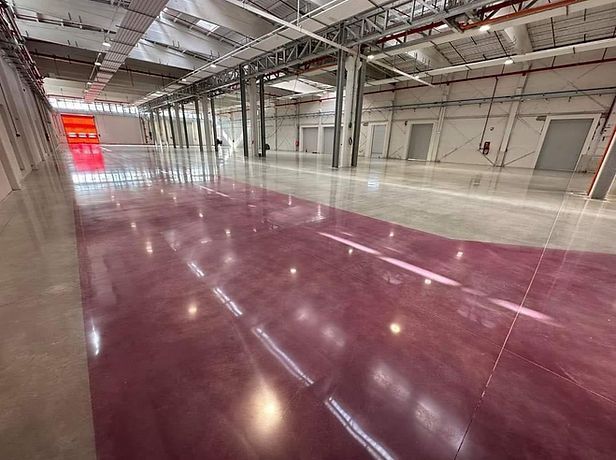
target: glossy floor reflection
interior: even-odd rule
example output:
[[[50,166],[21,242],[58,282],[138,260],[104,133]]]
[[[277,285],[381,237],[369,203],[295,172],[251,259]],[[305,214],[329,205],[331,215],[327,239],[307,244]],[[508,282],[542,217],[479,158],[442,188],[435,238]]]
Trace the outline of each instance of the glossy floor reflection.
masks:
[[[175,176],[162,182],[149,177],[135,188],[119,179],[119,186],[78,193],[79,246],[97,447],[101,458],[203,457],[207,452],[217,457],[245,458],[452,458],[460,451],[467,458],[530,455],[608,455],[616,445],[612,432],[616,396],[609,321],[613,315],[615,256],[548,250],[540,264],[542,249],[482,242],[454,240],[353,213],[214,174],[196,178],[181,162]],[[512,418],[519,420],[498,436],[488,431]],[[560,398],[542,398],[542,378]],[[566,434],[553,430],[554,418],[567,420]],[[528,401],[537,398],[544,407],[540,412]],[[511,340],[502,348],[515,319]],[[501,388],[517,378],[514,388]],[[115,160],[130,162],[129,154]]]
[[[526,172],[483,172],[481,181],[495,184],[481,191],[463,185],[474,171],[390,162],[363,162],[357,170],[332,172],[323,158],[286,153],[247,162],[235,155],[103,146],[95,159],[79,154],[67,157],[67,208],[75,196],[75,220],[93,424],[98,459],[135,458],[426,458],[612,458],[616,443],[616,341],[614,309],[616,262],[613,203],[588,202],[564,190],[582,187],[586,176],[537,175],[523,187],[519,182]],[[503,217],[510,225],[507,235],[490,223]]]

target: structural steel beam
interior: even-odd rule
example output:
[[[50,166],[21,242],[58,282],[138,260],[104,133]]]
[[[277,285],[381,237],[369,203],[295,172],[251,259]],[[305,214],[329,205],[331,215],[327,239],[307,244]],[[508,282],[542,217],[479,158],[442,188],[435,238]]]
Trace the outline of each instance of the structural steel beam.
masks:
[[[307,62],[313,62],[330,57],[341,48],[328,44],[329,40],[351,50],[362,44],[366,47],[366,52],[374,55],[373,63],[385,57],[432,46],[436,43],[447,42],[480,32],[472,28],[462,34],[454,29],[444,33],[435,27],[446,23],[455,24],[454,17],[478,15],[487,4],[497,9],[509,3],[490,0],[438,0],[431,2],[432,10],[422,7],[423,0],[411,0],[404,2],[385,2],[376,8],[326,27],[318,32],[319,39],[307,35],[251,59],[244,64],[246,76],[257,76],[265,75],[269,80],[297,73],[299,66]],[[203,93],[219,93],[226,90],[234,90],[239,80],[237,64],[231,68],[207,77],[167,95],[150,100],[143,105],[147,107],[157,107],[171,100],[179,100]],[[495,25],[500,30],[504,28],[558,15],[611,3],[614,0],[575,0],[569,4],[537,15],[523,15]],[[374,84],[384,84],[432,75],[442,69],[435,69],[422,74],[405,76],[401,75]],[[424,36],[419,40],[412,40],[419,29]],[[466,70],[452,65],[446,72]],[[232,57],[222,57],[220,63]],[[389,66],[391,72],[398,70]],[[570,52],[579,52],[576,48]],[[342,38],[341,30],[346,38]]]
[[[453,17],[494,2],[494,0],[458,0],[450,9],[445,7],[451,4],[450,0],[437,0],[436,5],[437,12],[430,12],[416,4],[418,0],[409,0],[405,2],[388,1],[373,9],[326,27],[316,33],[309,30],[311,24],[298,26],[276,18],[276,22],[286,24],[296,36],[302,34],[300,38],[285,44],[271,51],[263,53],[244,63],[246,76],[280,77],[295,72],[294,67],[308,61],[331,56],[341,49],[355,53],[354,48],[361,44],[367,45],[367,50],[380,51],[383,45],[376,43],[385,37],[420,26],[428,26],[448,17]],[[142,105],[149,107],[164,105],[169,100],[176,100],[237,85],[239,80],[238,64],[233,67],[210,76],[176,91],[171,95],[158,97]],[[403,77],[409,75],[383,63],[378,64]],[[253,6],[239,2],[242,7],[253,10]],[[223,56],[219,62],[224,63],[225,59],[238,59]],[[236,4],[238,0],[224,0]],[[268,14],[257,8],[262,15]]]

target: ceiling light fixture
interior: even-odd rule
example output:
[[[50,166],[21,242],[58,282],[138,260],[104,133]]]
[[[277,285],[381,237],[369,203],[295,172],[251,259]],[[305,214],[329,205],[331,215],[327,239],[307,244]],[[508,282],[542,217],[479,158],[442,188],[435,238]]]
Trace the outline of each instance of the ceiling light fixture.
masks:
[[[109,41],[106,40],[101,44],[106,47],[111,47],[111,43]]]
[[[514,63],[513,59],[512,58],[508,58],[504,61],[504,65],[510,65]]]
[[[101,66],[102,64],[102,63],[97,61],[93,64],[96,66]]]
[[[486,32],[490,30],[491,28],[492,27],[488,24],[484,24],[479,27],[479,31],[484,32]]]
[[[182,78],[181,80],[182,82],[186,82],[188,80],[186,78]]]
[[[372,54],[371,54],[367,56],[368,61],[369,60],[372,60],[376,57]]]
[[[212,63],[211,66],[211,68],[217,68],[217,65],[214,63]]]

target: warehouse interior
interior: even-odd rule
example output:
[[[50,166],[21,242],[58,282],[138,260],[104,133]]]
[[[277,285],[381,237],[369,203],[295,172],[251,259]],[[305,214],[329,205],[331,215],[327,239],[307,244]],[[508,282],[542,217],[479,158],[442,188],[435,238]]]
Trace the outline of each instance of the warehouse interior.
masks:
[[[116,459],[133,458],[479,459],[612,458],[616,443],[616,74],[616,0],[36,0],[0,0],[0,458]]]

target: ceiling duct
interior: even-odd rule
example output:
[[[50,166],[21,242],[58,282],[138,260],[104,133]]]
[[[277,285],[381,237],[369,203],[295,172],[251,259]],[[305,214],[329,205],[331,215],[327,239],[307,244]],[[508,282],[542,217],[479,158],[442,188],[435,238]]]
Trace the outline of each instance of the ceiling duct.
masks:
[[[109,50],[105,54],[92,85],[86,92],[84,98],[88,102],[92,102],[97,98],[136,45],[166,5],[169,0],[132,0],[127,8],[127,11],[122,20],[115,35],[111,38]]]

